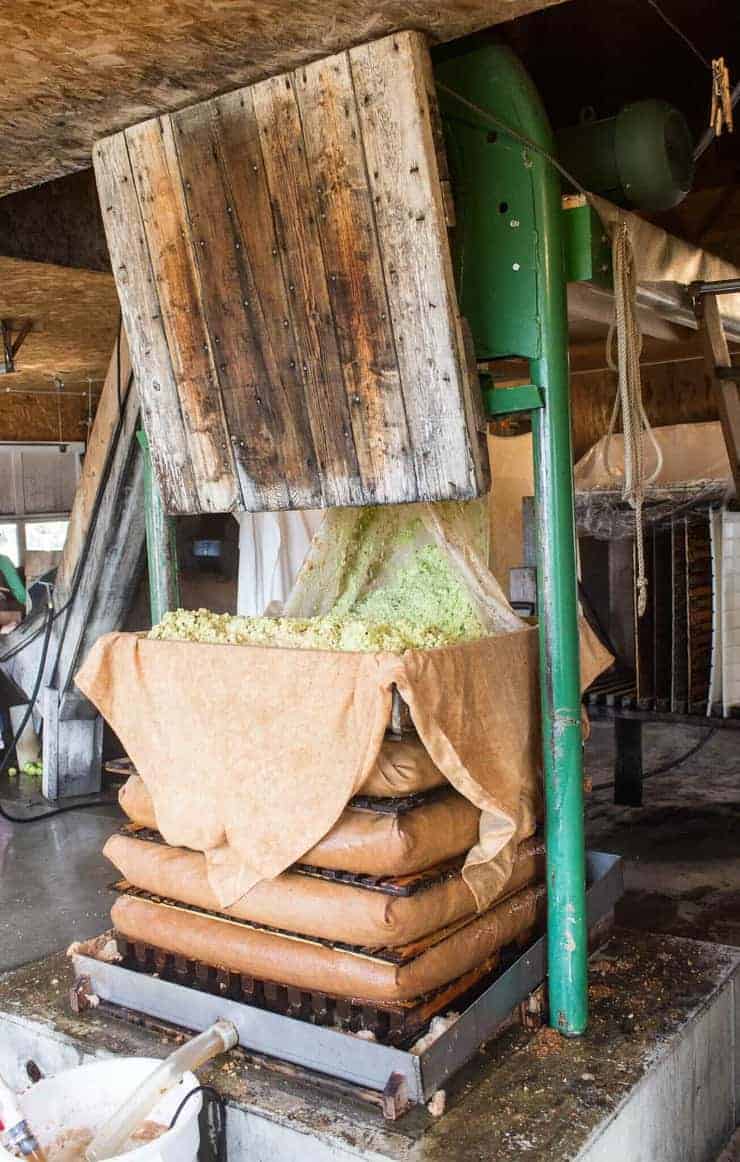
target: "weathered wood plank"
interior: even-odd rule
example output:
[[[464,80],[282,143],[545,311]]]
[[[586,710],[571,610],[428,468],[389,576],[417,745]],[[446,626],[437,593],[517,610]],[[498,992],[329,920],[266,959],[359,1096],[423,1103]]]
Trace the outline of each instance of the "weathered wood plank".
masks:
[[[471,496],[480,493],[482,468],[476,442],[469,439],[461,396],[466,387],[460,349],[453,275],[446,233],[446,223],[425,80],[427,50],[422,35],[406,32],[351,50],[349,56],[357,99],[379,240],[384,257],[393,327],[420,492],[428,499]],[[442,444],[438,433],[446,433]]]
[[[125,134],[164,327],[178,389],[201,504],[206,511],[228,511],[240,505],[241,495],[225,415],[216,377],[215,360],[203,318],[199,281],[189,234],[184,196],[169,117],[129,129]],[[151,448],[159,441],[159,431],[148,432]]]
[[[316,218],[310,209],[312,192],[306,163],[300,117],[291,76],[264,81],[251,89],[284,274],[289,286],[294,288],[290,304],[295,340],[303,374],[315,449],[321,475],[324,504],[334,506],[361,504],[364,498],[339,354]]]
[[[175,511],[197,511],[200,507],[192,460],[177,387],[155,287],[125,137],[119,134],[97,144],[93,157],[97,186],[112,266],[118,287],[123,321],[138,382],[142,413],[152,444],[152,455],[166,508]],[[102,415],[109,416],[113,406],[112,401]],[[101,422],[101,439],[106,421]],[[151,417],[156,411],[156,425]]]
[[[49,654],[50,665],[44,684],[58,688],[62,701],[73,688],[73,677],[86,652],[100,634],[118,627],[130,605],[143,564],[145,532],[141,456],[135,435],[139,420],[139,402],[135,384],[131,383],[122,400],[122,413],[104,482],[96,506],[95,518],[88,531],[71,604],[55,621]],[[92,618],[95,607],[102,611],[102,617]],[[61,714],[64,718],[69,710],[62,704]],[[87,702],[87,713],[94,714],[93,708]],[[121,553],[126,563],[126,569],[121,568]]]
[[[56,576],[56,591],[59,598],[69,592],[89,528],[97,496],[103,481],[119,421],[119,377],[121,392],[125,392],[131,370],[128,348],[124,330],[121,324],[120,341],[112,355],[88,439],[84,458],[70,516],[64,547]]]
[[[212,343],[219,353],[217,372],[234,446],[246,509],[253,510],[287,508],[315,500],[315,489],[310,485],[307,461],[312,461],[313,449],[303,387],[296,377],[294,351],[285,362],[289,392],[283,384],[284,369],[273,354],[274,336],[285,332],[284,315],[265,315],[250,265],[250,229],[243,230],[240,213],[245,207],[234,204],[230,178],[239,186],[246,171],[245,156],[233,152],[233,121],[245,122],[243,102],[234,119],[227,103],[210,102],[175,116],[173,124],[187,203],[199,262],[204,315],[210,326]],[[279,265],[270,271],[270,281],[283,278]],[[202,157],[210,153],[216,164],[203,166]],[[246,222],[251,226],[252,206]],[[221,131],[225,115],[227,131]]]
[[[355,444],[363,484],[369,497],[380,503],[415,499],[417,487],[409,447],[409,437],[380,252],[378,246],[348,55],[344,53],[312,64],[295,75],[295,82],[310,177],[315,196],[312,204],[317,220],[347,394],[349,398]]]
[[[89,583],[83,584],[71,609],[67,633],[77,644],[76,653],[66,653],[63,645],[56,677],[61,699],[60,717],[64,719],[96,717],[95,709],[74,684],[74,676],[88,653],[100,636],[122,627],[134,601],[137,589],[144,572],[146,557],[143,508],[144,480],[143,457],[138,447],[131,447],[117,496],[115,518],[106,535],[102,529],[92,543],[92,552],[87,567],[90,577]],[[97,585],[92,581],[97,572]]]
[[[250,329],[264,367],[265,395],[273,398],[274,437],[279,446],[291,508],[309,508],[321,505],[321,490],[316,471],[316,462],[303,378],[290,319],[290,300],[294,293],[285,282],[259,138],[259,133],[250,90],[244,89],[215,99],[214,106],[217,114],[212,121],[216,157],[226,193],[233,210],[235,235],[239,245],[247,288],[247,299],[243,305],[250,322]]]
[[[234,230],[232,206],[226,201],[218,165],[202,163],[204,157],[217,157],[210,129],[211,120],[219,114],[211,102],[181,112],[172,118],[173,138],[176,146],[188,215],[188,225],[199,275],[202,314],[216,362],[214,370],[231,436],[244,504],[251,511],[265,506],[287,508],[289,501],[276,435],[276,418],[259,351],[254,340],[244,305],[254,291],[240,258],[242,242]]]
[[[727,340],[720,315],[717,295],[706,295],[703,300],[703,326],[705,349],[705,364],[707,376],[713,383],[724,438],[737,495],[740,496],[740,381],[716,378],[715,368],[732,366]]]
[[[479,494],[488,487],[487,454],[474,358],[466,359],[464,328],[457,309],[442,187],[447,172],[429,54],[421,35],[405,32],[380,41],[126,131],[115,180],[107,173],[100,189],[112,203],[125,176],[120,212],[111,232],[130,224],[132,238],[120,242],[116,273],[121,297],[146,304],[127,308],[127,326],[142,312],[155,340],[131,338],[133,362],[151,377],[163,359],[168,387],[162,425],[150,390],[142,391],[155,467],[167,498],[171,447],[191,468],[190,497],[166,506],[176,512],[240,507],[266,509],[464,498]]]

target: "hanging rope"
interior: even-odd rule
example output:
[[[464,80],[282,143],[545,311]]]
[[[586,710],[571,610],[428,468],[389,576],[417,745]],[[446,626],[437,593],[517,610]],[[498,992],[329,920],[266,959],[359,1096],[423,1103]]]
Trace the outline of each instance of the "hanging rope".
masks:
[[[610,328],[607,340],[607,364],[617,373],[618,383],[605,444],[605,463],[608,474],[615,478],[619,473],[612,469],[610,461],[611,444],[620,412],[622,416],[624,452],[624,472],[622,497],[635,512],[636,573],[635,579],[637,612],[640,618],[646,611],[648,586],[645,564],[642,512],[645,486],[653,482],[661,471],[663,460],[661,449],[653,433],[643,406],[640,364],[642,336],[637,315],[637,283],[634,258],[627,220],[621,217],[613,229],[612,250],[615,308],[615,319]],[[646,477],[643,437],[646,433],[655,452],[656,464],[651,474]],[[617,343],[617,358],[615,363],[613,353],[615,332]]]

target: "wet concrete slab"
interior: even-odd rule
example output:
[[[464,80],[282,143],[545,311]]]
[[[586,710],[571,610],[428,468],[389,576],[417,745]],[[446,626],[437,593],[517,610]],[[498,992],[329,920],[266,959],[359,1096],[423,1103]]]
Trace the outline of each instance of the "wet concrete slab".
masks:
[[[67,947],[71,940],[92,936],[108,925],[111,902],[108,886],[114,877],[112,867],[100,852],[108,836],[120,826],[123,817],[115,802],[64,814],[51,819],[24,825],[10,823],[0,817],[0,971],[18,966]],[[50,810],[50,805],[33,789],[21,796],[6,786],[0,789],[3,804],[14,813],[25,816]]]
[[[318,1082],[280,1072],[241,1050],[201,1073],[203,1081],[216,1086],[229,1103],[230,1162],[240,1161],[390,1159],[396,1162],[521,1159],[537,1162],[569,1159],[708,1162],[716,1157],[734,1130],[738,1078],[735,985],[740,975],[739,950],[672,937],[618,930],[591,961],[591,1023],[586,1037],[568,1041],[546,1028],[531,1034],[517,1027],[486,1046],[447,1089],[444,1115],[435,1118],[422,1106],[395,1123],[385,1122],[377,1108],[327,1089]],[[26,1080],[26,1063],[32,1058],[43,1072],[52,1072],[109,1054],[162,1057],[180,1041],[176,1031],[146,1028],[98,1010],[75,1016],[68,1007],[69,966],[57,956],[0,977],[0,1071],[18,1086]]]
[[[617,908],[617,922],[627,927],[740,946],[740,736],[737,731],[651,724],[643,727],[646,777],[642,808],[614,806],[612,787],[614,749],[612,724],[595,722],[585,753],[586,769],[594,784],[586,803],[587,846],[623,855],[626,891]],[[661,769],[688,753],[703,739],[706,743],[685,762],[666,770]]]

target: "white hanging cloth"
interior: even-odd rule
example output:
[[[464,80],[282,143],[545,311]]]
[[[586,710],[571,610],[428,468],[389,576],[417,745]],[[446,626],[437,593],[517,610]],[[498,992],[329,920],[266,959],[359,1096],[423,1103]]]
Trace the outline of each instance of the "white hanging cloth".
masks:
[[[240,526],[237,613],[246,616],[261,616],[274,602],[281,606],[292,588],[296,576],[324,514],[321,510],[234,514]],[[277,612],[273,607],[269,612]]]

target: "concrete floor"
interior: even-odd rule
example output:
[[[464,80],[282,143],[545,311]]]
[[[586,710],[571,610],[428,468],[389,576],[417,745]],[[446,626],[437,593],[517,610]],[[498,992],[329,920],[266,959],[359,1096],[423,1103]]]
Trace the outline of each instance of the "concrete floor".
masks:
[[[587,842],[591,847],[624,855],[626,892],[617,910],[617,922],[626,927],[740,946],[740,732],[719,729],[686,764],[645,781],[643,808],[614,807],[611,790],[598,788],[613,778],[613,727],[607,723],[594,723],[586,752],[586,768],[595,785],[587,804]],[[686,753],[705,733],[692,727],[653,725],[643,729],[644,767],[646,772]]]
[[[114,877],[111,865],[99,853],[108,836],[119,827],[122,815],[114,801],[103,806],[67,813],[51,820],[30,825],[13,825],[0,817],[0,971],[10,969],[67,947],[71,941],[94,935],[109,925],[110,895],[106,888]],[[27,814],[25,803],[42,804],[33,810],[46,809],[34,781],[22,778],[0,783],[0,801],[13,814]]]
[[[587,833],[590,846],[625,855],[627,893],[619,907],[617,919],[622,926],[740,945],[740,734],[719,730],[695,757],[675,771],[647,781],[643,809],[614,808],[610,791],[598,789],[612,778],[613,750],[612,727],[594,722],[586,753],[586,768],[595,785],[587,806]],[[73,939],[84,939],[106,927],[111,900],[107,889],[115,874],[100,852],[107,837],[119,827],[122,816],[113,802],[103,807],[66,814],[49,822],[19,828],[0,819],[0,972],[65,948]],[[684,753],[700,736],[694,728],[651,726],[644,730],[646,770]],[[39,797],[33,782],[0,784],[0,801],[17,812],[19,798]]]

